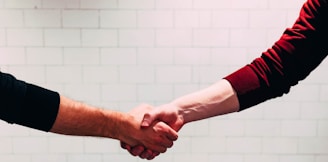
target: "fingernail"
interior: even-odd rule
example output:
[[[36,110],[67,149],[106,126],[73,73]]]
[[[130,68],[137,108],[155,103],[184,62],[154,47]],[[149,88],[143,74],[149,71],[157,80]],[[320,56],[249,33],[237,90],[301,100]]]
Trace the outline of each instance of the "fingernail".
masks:
[[[147,121],[142,121],[141,126],[146,127],[150,126],[149,125]]]

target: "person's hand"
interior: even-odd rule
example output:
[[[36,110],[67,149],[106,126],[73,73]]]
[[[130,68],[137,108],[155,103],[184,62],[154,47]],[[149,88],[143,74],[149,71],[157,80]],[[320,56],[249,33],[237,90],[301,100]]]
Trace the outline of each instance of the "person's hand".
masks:
[[[183,116],[179,115],[179,108],[176,106],[172,104],[164,104],[166,105],[162,105],[150,111],[145,113],[141,123],[141,125],[144,129],[145,128],[149,127],[152,123],[158,120],[161,121],[165,122],[167,124],[176,131],[179,131],[182,127],[184,124]]]
[[[172,105],[168,104],[167,105],[163,105],[156,108],[144,114],[141,125],[143,128],[147,128],[153,124],[154,122],[159,120],[164,122],[177,131],[180,130],[184,123],[183,118],[179,115],[178,111],[178,107],[175,106],[171,104]],[[146,148],[142,146],[137,146],[133,147],[123,142],[121,142],[121,146],[123,149],[127,149],[128,152],[134,156],[138,156],[142,158],[152,159],[159,155],[159,153],[155,151]]]
[[[147,126],[148,127],[141,128],[141,122],[146,112],[151,111],[152,107],[148,105],[143,104],[134,109],[129,112],[130,115],[133,116],[136,121],[138,121],[138,126],[142,136],[138,136],[137,133],[133,132],[133,135],[137,137],[137,138],[140,143],[136,143],[135,139],[129,139],[121,140],[121,144],[122,148],[127,149],[132,155],[149,160],[152,159],[161,153],[163,153],[169,148],[173,146],[173,142],[177,139],[178,135],[173,129],[163,122],[159,121],[154,121]]]

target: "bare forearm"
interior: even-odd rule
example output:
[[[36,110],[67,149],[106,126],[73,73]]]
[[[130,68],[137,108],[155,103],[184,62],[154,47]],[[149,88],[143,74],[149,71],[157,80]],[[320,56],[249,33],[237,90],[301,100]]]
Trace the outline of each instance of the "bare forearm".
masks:
[[[178,114],[182,116],[184,123],[186,123],[207,118],[225,114],[235,112],[239,110],[239,105],[237,96],[233,89],[228,81],[224,80],[220,80],[220,81],[214,84],[209,87],[199,91],[183,96],[173,101],[171,104],[175,105],[179,110]]]
[[[97,108],[69,99],[65,97],[61,96],[60,101],[59,111],[55,123],[50,131],[56,133],[68,135],[85,136],[110,137],[111,138],[118,139],[119,124],[123,124],[126,122],[119,122],[128,118],[124,114],[117,112]]]
[[[123,113],[116,111],[106,110],[94,107],[60,96],[60,105],[57,117],[50,131],[50,132],[67,135],[82,136],[86,136],[105,137],[119,140],[132,146],[143,145],[158,152],[165,152],[167,148],[173,146],[173,141],[177,139],[177,133],[162,122],[156,122],[149,128],[143,130],[140,126],[141,118],[146,111],[149,111],[147,106],[142,105],[136,108],[134,115]]]

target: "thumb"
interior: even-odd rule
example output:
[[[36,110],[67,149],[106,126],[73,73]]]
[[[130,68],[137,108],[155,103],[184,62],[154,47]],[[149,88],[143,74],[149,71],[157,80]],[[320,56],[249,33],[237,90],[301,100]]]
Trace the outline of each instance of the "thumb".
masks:
[[[141,123],[141,127],[149,127],[157,118],[157,113],[153,111],[151,111],[146,113],[145,112],[143,119]]]

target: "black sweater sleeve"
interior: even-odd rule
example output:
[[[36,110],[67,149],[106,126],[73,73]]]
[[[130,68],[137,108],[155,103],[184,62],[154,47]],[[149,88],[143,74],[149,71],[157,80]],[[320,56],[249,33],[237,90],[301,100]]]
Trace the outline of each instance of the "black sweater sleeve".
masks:
[[[48,90],[41,87],[18,80],[12,75],[0,72],[0,119],[8,122],[9,123],[14,123],[36,129],[46,131],[50,130],[57,116],[58,111],[59,107],[60,98],[58,93],[53,91]]]

